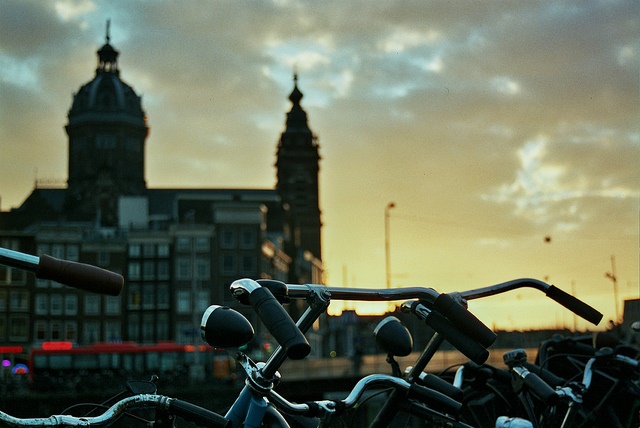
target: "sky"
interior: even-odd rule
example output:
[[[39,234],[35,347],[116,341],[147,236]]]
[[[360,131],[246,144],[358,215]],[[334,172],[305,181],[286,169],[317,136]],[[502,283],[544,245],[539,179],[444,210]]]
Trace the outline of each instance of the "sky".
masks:
[[[640,136],[640,3],[633,0],[447,1],[442,0],[388,1],[273,1],[5,0],[0,3],[0,204],[3,211],[20,205],[36,185],[67,185],[67,138],[64,128],[74,92],[95,76],[96,52],[105,42],[106,22],[110,20],[110,42],[119,52],[120,77],[140,95],[151,131],[146,144],[146,178],[148,187],[274,188],[276,147],[285,122],[295,69],[312,131],[317,135],[321,153],[320,187],[326,284],[333,286],[384,288],[386,283],[385,253],[385,209],[389,203],[389,275],[392,286],[428,286],[442,292],[473,289],[525,276],[548,281],[600,310],[607,320],[622,316],[622,300],[640,297],[639,266]],[[502,329],[589,326],[536,290],[520,290],[469,302],[469,309],[488,325]],[[334,311],[343,307],[367,313],[375,307],[335,303]],[[616,273],[616,285],[606,274]]]

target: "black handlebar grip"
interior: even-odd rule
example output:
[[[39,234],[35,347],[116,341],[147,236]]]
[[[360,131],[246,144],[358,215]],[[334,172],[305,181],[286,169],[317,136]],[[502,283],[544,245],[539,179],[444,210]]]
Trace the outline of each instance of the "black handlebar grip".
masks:
[[[227,419],[223,416],[209,410],[187,402],[177,399],[171,399],[168,406],[169,412],[199,426],[217,428],[226,428],[231,427],[231,421]]]
[[[39,256],[39,262],[35,274],[36,278],[53,280],[62,284],[91,292],[115,296],[119,295],[122,290],[124,284],[124,280],[122,276],[113,272],[94,266],[82,263],[62,260],[46,255]]]
[[[554,388],[558,386],[561,386],[567,383],[567,380],[556,375],[552,372],[534,364],[525,362],[521,365],[526,368],[531,372],[537,375],[546,383],[551,387]]]
[[[440,392],[457,401],[462,401],[464,398],[464,392],[459,388],[453,385],[445,380],[434,374],[425,374],[425,375],[418,378],[417,382],[421,385],[434,390]]]
[[[546,293],[546,296],[552,299],[561,305],[588,321],[596,325],[598,325],[603,316],[600,312],[575,297],[552,285],[550,287]]]
[[[553,388],[552,388],[536,374],[532,372],[527,372],[529,373],[522,377],[523,383],[541,400],[548,405],[554,404],[554,402],[558,400],[558,396]]]
[[[269,290],[263,286],[252,291],[249,296],[249,301],[269,331],[280,345],[285,349],[288,357],[292,359],[301,359],[307,356],[310,351],[310,346],[306,338],[298,328],[287,312]]]
[[[443,412],[451,415],[458,416],[462,407],[461,403],[441,393],[420,385],[412,383],[409,388],[407,397],[411,399],[415,399],[426,405],[434,410]]]
[[[496,340],[497,336],[494,332],[485,325],[463,306],[446,293],[442,293],[434,301],[433,307],[452,322],[455,326],[466,333],[470,337],[486,348],[490,346]]]
[[[472,361],[477,364],[481,364],[485,362],[489,355],[489,351],[479,343],[468,336],[460,330],[441,314],[433,310],[424,320],[434,330],[440,334],[452,345]]]

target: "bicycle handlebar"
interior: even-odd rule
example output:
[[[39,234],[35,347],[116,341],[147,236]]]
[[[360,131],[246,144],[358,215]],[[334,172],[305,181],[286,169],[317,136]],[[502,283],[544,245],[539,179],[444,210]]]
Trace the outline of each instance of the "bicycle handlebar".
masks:
[[[411,287],[392,289],[376,289],[331,287],[315,284],[298,285],[281,283],[285,290],[281,292],[281,300],[290,299],[306,299],[310,292],[323,293],[328,293],[331,299],[336,300],[365,301],[387,301],[417,299],[431,304],[459,329],[463,331],[471,338],[487,348],[496,340],[497,335],[450,295],[442,294],[431,288],[423,287]],[[274,287],[277,282],[271,280],[264,284],[270,288]]]
[[[79,417],[68,415],[53,415],[46,418],[17,418],[0,411],[0,422],[4,425],[14,427],[82,427],[105,426],[111,424],[129,409],[139,405],[151,404],[162,410],[168,411],[172,414],[204,427],[221,428],[227,428],[231,426],[230,421],[218,414],[198,406],[183,401],[160,395],[150,394],[139,394],[119,400],[102,414],[94,417]]]
[[[307,356],[311,349],[309,344],[306,338],[286,311],[270,291],[253,280],[244,278],[233,282],[231,286],[231,290],[234,296],[241,300],[248,297],[248,302],[251,304],[266,327],[276,340],[286,351],[288,357],[292,359],[301,359]]]
[[[124,284],[123,276],[92,265],[59,259],[46,255],[38,257],[3,248],[0,248],[0,264],[28,271],[34,272],[36,277],[42,279],[50,279],[65,285],[91,292],[115,296],[120,294]]]
[[[600,322],[603,316],[600,312],[575,297],[552,285],[547,284],[539,280],[528,278],[523,278],[501,283],[486,287],[460,292],[461,296],[468,300],[491,296],[520,288],[528,287],[543,291],[545,295],[586,320],[596,325]]]
[[[392,388],[405,392],[408,398],[416,399],[434,410],[453,415],[458,415],[462,406],[459,402],[441,393],[394,376],[379,374],[371,374],[360,379],[345,398],[341,400],[326,400],[309,402],[301,404],[290,402],[272,389],[269,393],[269,400],[280,410],[285,413],[310,417],[318,417],[321,411],[340,413],[353,409],[359,402],[366,390],[372,387]]]

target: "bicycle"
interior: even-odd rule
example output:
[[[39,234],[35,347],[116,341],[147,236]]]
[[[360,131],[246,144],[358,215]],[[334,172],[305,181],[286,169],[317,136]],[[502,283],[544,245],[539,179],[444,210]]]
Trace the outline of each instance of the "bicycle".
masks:
[[[158,394],[154,382],[129,382],[127,392],[115,396],[101,404],[78,404],[70,407],[65,412],[88,406],[92,409],[80,417],[67,414],[52,415],[47,417],[25,418],[15,417],[5,412],[0,411],[0,425],[11,427],[60,427],[111,426],[124,417],[130,418],[147,426],[173,427],[178,417],[203,427],[226,428],[230,426],[230,422],[221,415],[204,408],[182,400]],[[32,272],[39,278],[53,280],[65,285],[100,294],[117,295],[122,291],[124,280],[122,276],[92,265],[59,259],[47,255],[35,256],[11,250],[0,248],[0,264]],[[150,409],[154,410],[152,417],[141,417],[137,412]],[[98,409],[105,410],[101,414],[89,416]],[[129,396],[120,399],[125,394]]]
[[[245,385],[234,403],[225,415],[233,427],[290,427],[289,422],[298,426],[330,426],[332,420],[355,407],[368,389],[375,387],[392,388],[403,393],[408,399],[422,404],[413,406],[409,410],[428,420],[438,421],[453,427],[469,427],[456,420],[455,416],[460,410],[460,404],[450,397],[426,387],[410,383],[395,376],[378,374],[366,376],[357,383],[344,400],[323,400],[300,404],[288,401],[273,390],[281,378],[277,370],[286,358],[299,359],[307,355],[310,349],[302,332],[305,328],[296,325],[269,289],[260,284],[280,287],[280,283],[275,283],[245,279],[234,282],[231,287],[234,295],[240,300],[253,306],[276,339],[279,345],[266,363],[255,363],[246,355],[238,350],[236,358],[248,376]],[[253,329],[247,320],[238,312],[226,307],[212,305],[206,310],[201,323],[202,338],[213,347],[236,348],[248,342],[252,337]],[[300,319],[298,324],[306,324],[321,313],[319,309],[328,305],[326,293],[312,293],[308,296],[312,303]],[[408,291],[406,295],[425,294],[437,297],[437,292],[421,289]]]
[[[597,324],[602,316],[599,312],[570,295],[555,287],[536,280],[522,279],[461,293],[441,294],[431,288],[415,287],[400,289],[358,289],[329,287],[314,284],[294,285],[271,280],[257,280],[241,279],[231,285],[232,294],[242,303],[256,305],[251,302],[253,293],[269,288],[272,295],[270,306],[277,308],[285,314],[280,316],[285,330],[306,332],[329,305],[331,299],[373,301],[386,301],[416,299],[403,305],[404,311],[410,311],[433,327],[436,332],[405,380],[397,376],[377,375],[373,378],[363,378],[345,400],[327,402],[323,401],[297,405],[290,403],[272,390],[279,380],[277,370],[289,355],[288,346],[276,337],[280,344],[266,363],[255,364],[240,351],[236,357],[247,374],[247,382],[239,397],[225,416],[232,421],[232,427],[288,426],[281,413],[308,416],[319,418],[321,423],[326,425],[335,416],[344,413],[345,408],[353,408],[361,396],[362,391],[374,385],[392,388],[391,396],[372,423],[372,427],[389,426],[390,421],[401,411],[447,425],[468,426],[457,419],[461,404],[444,394],[417,383],[426,366],[444,340],[448,340],[466,356],[477,363],[483,362],[489,354],[486,348],[492,344],[497,336],[465,308],[465,300],[527,286],[540,289],[550,297],[579,315]],[[308,307],[295,324],[280,305],[291,299],[306,299]],[[206,332],[210,316],[215,310],[210,312],[208,317],[203,317],[201,328]],[[213,346],[222,346],[213,341],[206,340]],[[292,344],[305,338],[292,340]],[[420,391],[413,396],[411,391]],[[299,353],[295,358],[303,358]]]

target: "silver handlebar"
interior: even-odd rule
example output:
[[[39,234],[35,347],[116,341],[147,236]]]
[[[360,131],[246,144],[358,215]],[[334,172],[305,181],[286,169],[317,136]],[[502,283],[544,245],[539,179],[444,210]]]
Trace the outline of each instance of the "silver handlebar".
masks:
[[[20,418],[14,417],[4,412],[0,412],[0,424],[4,426],[17,427],[56,427],[67,426],[72,427],[103,426],[112,422],[123,414],[129,409],[137,405],[146,404],[153,404],[162,409],[168,409],[169,405],[173,399],[165,396],[152,394],[139,394],[137,395],[125,398],[119,401],[106,410],[103,414],[93,417],[80,417],[68,415],[54,415],[44,418]]]

